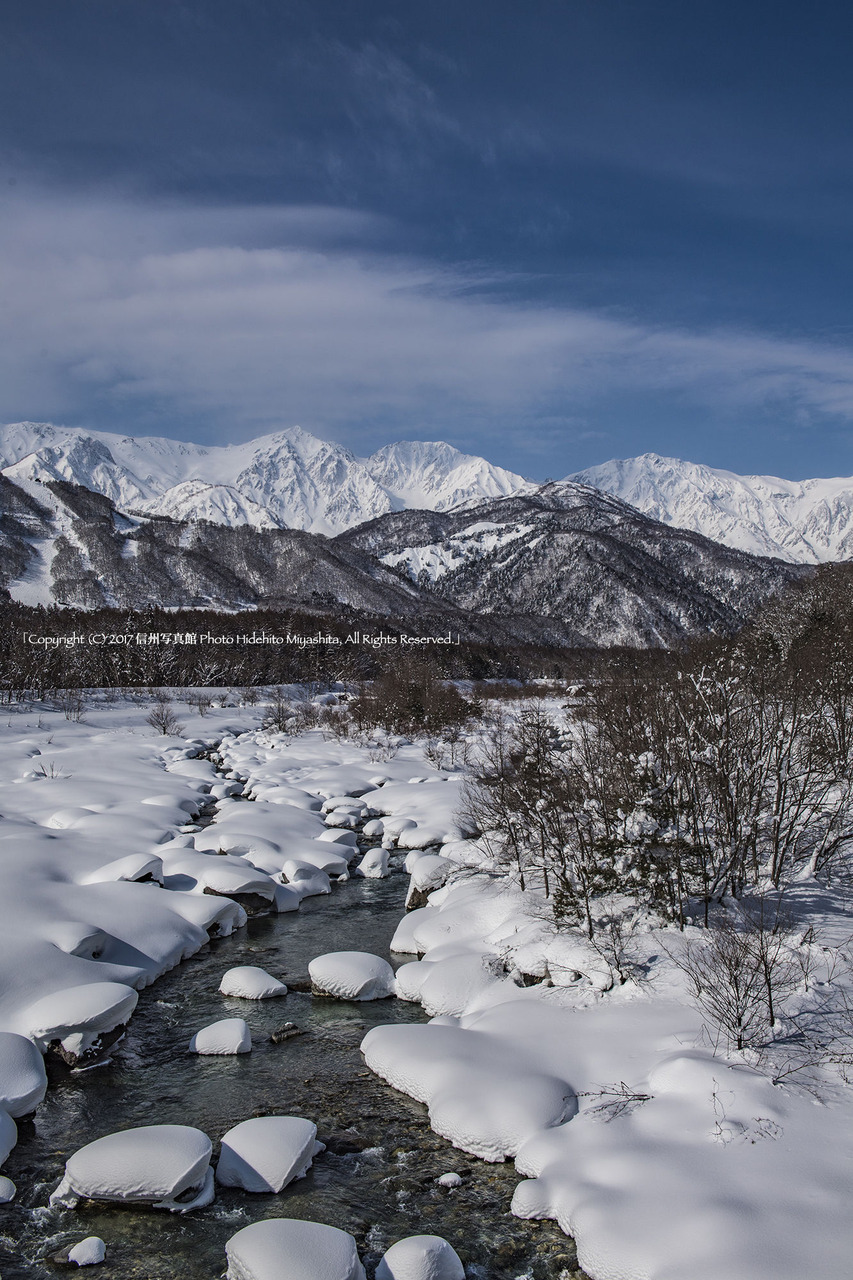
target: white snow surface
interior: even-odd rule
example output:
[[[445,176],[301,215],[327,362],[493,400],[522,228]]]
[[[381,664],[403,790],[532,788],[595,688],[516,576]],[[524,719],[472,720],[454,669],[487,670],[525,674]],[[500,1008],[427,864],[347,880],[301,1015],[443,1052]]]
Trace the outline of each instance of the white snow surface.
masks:
[[[210,1139],[201,1130],[183,1125],[152,1125],[111,1133],[88,1144],[74,1153],[66,1163],[65,1176],[51,1198],[51,1203],[74,1203],[79,1198],[149,1203],[159,1207],[170,1207],[176,1197],[189,1190],[206,1186],[212,1147]]]
[[[402,1239],[393,1245],[385,1252],[376,1269],[376,1280],[465,1280],[465,1271],[459,1256],[449,1243],[441,1237],[433,1235],[419,1235]]]
[[[853,554],[853,477],[793,481],[771,476],[742,476],[729,471],[648,453],[636,458],[611,461],[565,477],[565,481],[587,484],[615,495],[655,519],[673,526],[694,530],[728,546],[756,554],[776,557],[793,562],[812,563],[849,559]]]
[[[226,1280],[365,1280],[364,1269],[358,1257],[355,1239],[347,1233],[331,1226],[283,1218],[275,1218],[255,1223],[242,1229],[229,1239],[226,1245],[228,1264]]]
[[[252,1046],[251,1033],[247,1022],[240,1018],[229,1018],[219,1020],[202,1028],[191,1038],[189,1046],[190,1052],[210,1056],[226,1056],[251,1052]]]
[[[805,1274],[847,1280],[853,1255],[853,1227],[847,1207],[853,1188],[853,1166],[839,1155],[853,1140],[853,1108],[848,1090],[830,1085],[820,1101],[794,1083],[777,1086],[747,1063],[715,1055],[703,1040],[700,1016],[686,995],[683,978],[660,961],[661,938],[654,930],[639,937],[654,977],[642,985],[619,984],[578,934],[556,933],[530,899],[504,880],[469,873],[433,894],[427,907],[409,913],[399,927],[393,948],[424,955],[397,972],[398,993],[441,1012],[430,1024],[375,1027],[361,1045],[368,1066],[388,1082],[428,1106],[431,1126],[455,1145],[491,1161],[512,1156],[522,1177],[511,1210],[521,1217],[553,1218],[577,1241],[580,1266],[595,1280],[731,1280],[796,1280]],[[511,974],[549,972],[551,985],[518,987]],[[439,985],[441,1002],[430,1003],[430,983]],[[665,945],[677,946],[680,935],[671,930]]]
[[[342,951],[322,955],[311,960],[308,967],[313,987],[323,994],[344,1000],[365,1001],[384,998],[395,994],[394,973],[390,964],[382,958],[368,953],[355,951]]]
[[[47,1078],[42,1056],[36,1044],[29,1038],[9,1032],[0,1032],[0,1108],[16,1119],[33,1112],[42,1100],[47,1088]]]
[[[68,1260],[79,1266],[97,1265],[104,1261],[106,1256],[106,1244],[100,1237],[90,1236],[80,1241],[71,1248],[68,1253]]]
[[[251,1000],[260,1000],[287,995],[287,986],[258,966],[238,966],[225,971],[218,991],[227,996]]]
[[[535,488],[520,476],[440,442],[401,442],[388,445],[368,458],[358,458],[340,445],[322,440],[295,426],[237,445],[207,447],[164,438],[139,437],[22,421],[0,427],[0,469],[11,479],[51,496],[43,482],[63,479],[107,495],[122,511],[204,520],[230,525],[248,524],[258,528],[291,527],[329,535],[393,510],[412,508],[446,510],[461,503]]]
[[[458,827],[459,783],[425,764],[417,746],[399,744],[377,766],[370,747],[309,731],[297,739],[259,729],[262,708],[212,709],[204,719],[178,708],[198,742],[162,738],[145,726],[145,701],[93,699],[81,723],[67,723],[60,710],[11,707],[0,729],[0,896],[5,908],[0,940],[0,1032],[90,1034],[89,1018],[114,1017],[138,990],[208,943],[208,928],[228,932],[246,922],[241,906],[227,898],[204,893],[204,867],[219,863],[297,908],[301,894],[249,859],[309,862],[312,849],[348,859],[351,847],[327,842],[322,800],[355,796],[391,826],[390,845],[414,831],[411,871],[438,849],[453,866],[445,883],[399,922],[393,950],[421,959],[398,970],[397,990],[437,1011],[431,1024],[374,1028],[363,1044],[368,1064],[391,1083],[427,1104],[432,1125],[458,1146],[491,1160],[514,1158],[521,1178],[512,1207],[521,1216],[553,1217],[577,1239],[581,1264],[593,1280],[800,1280],[803,1275],[850,1280],[852,1168],[845,1155],[853,1140],[853,1097],[841,1079],[822,1087],[817,1100],[792,1079],[777,1087],[749,1064],[713,1054],[702,1040],[700,1019],[661,948],[680,944],[674,931],[638,935],[646,978],[621,984],[578,934],[554,931],[543,912],[509,882],[493,875],[484,851]],[[245,853],[203,852],[208,837],[180,829],[218,777],[198,752],[219,739],[223,772],[257,798],[250,804],[221,795],[212,828],[244,838]],[[272,1220],[273,1243],[228,1261],[232,1280],[281,1280],[280,1220]],[[833,924],[842,945],[848,917],[802,885],[806,915],[825,941]],[[87,986],[90,1012],[73,1018],[51,1006],[64,991],[80,1001]],[[0,1108],[0,1163],[15,1143],[15,1120]],[[153,858],[162,866],[164,885],[133,878]],[[312,1255],[296,1277],[323,1275]],[[353,1251],[338,1274],[361,1276]],[[213,1192],[202,1177],[198,1202]],[[544,980],[522,988],[519,974]]]
[[[309,1120],[290,1116],[253,1117],[231,1128],[222,1138],[221,1152],[215,1175],[219,1183],[256,1193],[277,1193],[295,1179],[303,1177],[311,1165],[314,1156],[326,1148],[316,1140],[316,1125]]]

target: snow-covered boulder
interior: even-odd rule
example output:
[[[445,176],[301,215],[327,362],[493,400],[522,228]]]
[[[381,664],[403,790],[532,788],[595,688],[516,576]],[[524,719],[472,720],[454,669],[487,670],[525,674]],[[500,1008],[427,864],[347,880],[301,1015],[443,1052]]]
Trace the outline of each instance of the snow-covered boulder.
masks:
[[[298,910],[302,899],[303,895],[289,885],[276,885],[273,903],[277,913],[285,913]]]
[[[260,1000],[287,995],[287,986],[258,966],[237,966],[229,970],[224,974],[219,987],[220,993],[227,996],[251,1000]]]
[[[388,850],[381,848],[374,848],[367,852],[356,869],[356,874],[368,878],[385,878],[389,873],[389,859]]]
[[[16,1192],[16,1187],[12,1180],[4,1176],[0,1176],[0,1204],[5,1204],[9,1203],[15,1198]]]
[[[0,1167],[5,1161],[17,1142],[17,1127],[15,1122],[7,1112],[0,1110]]]
[[[365,1280],[364,1269],[358,1257],[355,1239],[349,1234],[336,1228],[317,1223],[278,1218],[254,1223],[237,1232],[225,1245],[228,1264],[226,1280]]]
[[[13,1117],[19,1117],[32,1113],[43,1099],[47,1086],[47,1079],[42,1055],[31,1039],[9,1032],[0,1032],[0,1108]]]
[[[74,1245],[68,1252],[68,1260],[79,1266],[97,1265],[103,1262],[106,1256],[106,1247],[104,1242],[100,1237],[90,1236]]]
[[[406,900],[406,910],[413,910],[426,906],[429,894],[443,885],[454,868],[454,864],[438,855],[425,855],[417,860],[411,868],[411,878]]]
[[[252,1043],[250,1030],[245,1020],[239,1018],[221,1019],[201,1029],[192,1037],[189,1047],[190,1051],[202,1055],[231,1055],[251,1052]]]
[[[538,1131],[559,1125],[577,1112],[577,1098],[570,1084],[554,1075],[532,1068],[526,1055],[508,1051],[488,1036],[473,1035],[457,1025],[431,1024],[378,1026],[369,1031],[360,1046],[367,1066],[389,1084],[428,1106],[431,1128],[458,1148],[494,1163],[516,1154],[523,1143]]]
[[[331,883],[328,875],[314,866],[300,860],[290,859],[284,862],[282,873],[291,887],[303,897],[324,895],[331,893]]]
[[[93,884],[106,882],[125,881],[141,882],[150,881],[162,883],[163,875],[163,865],[159,856],[140,853],[126,855],[109,862],[82,877],[78,883],[85,884]]]
[[[388,1249],[376,1268],[376,1280],[465,1280],[465,1271],[459,1256],[447,1241],[436,1235],[419,1235],[402,1239]]]
[[[346,849],[339,849],[327,842],[320,843],[315,841],[316,849],[310,849],[303,846],[300,850],[298,857],[298,861],[309,866],[313,866],[325,874],[337,876],[345,874],[349,865],[350,855]]]
[[[277,1193],[292,1181],[305,1175],[315,1156],[326,1148],[316,1141],[316,1125],[306,1119],[289,1116],[255,1117],[244,1121],[227,1132],[222,1139],[221,1153],[216,1172],[216,1180],[223,1185],[241,1188],[245,1191],[259,1193]]]
[[[72,1207],[82,1198],[147,1204],[177,1212],[184,1212],[209,1204],[213,1198],[213,1173],[209,1166],[212,1149],[211,1140],[199,1129],[181,1125],[153,1125],[111,1133],[82,1147],[68,1159],[62,1181],[50,1197],[51,1204],[62,1204]]]
[[[395,994],[394,973],[388,962],[370,953],[351,951],[344,951],[325,954],[312,960],[308,967],[314,993],[345,1000],[364,1001],[384,998]]]
[[[455,1189],[462,1185],[462,1178],[456,1171],[450,1171],[436,1178],[436,1184],[447,1189]]]
[[[43,1052],[51,1048],[71,1064],[94,1057],[123,1031],[138,1001],[137,992],[124,984],[108,982],[86,984],[60,990],[43,997],[28,1008],[19,1019],[19,1030],[34,1041]]]

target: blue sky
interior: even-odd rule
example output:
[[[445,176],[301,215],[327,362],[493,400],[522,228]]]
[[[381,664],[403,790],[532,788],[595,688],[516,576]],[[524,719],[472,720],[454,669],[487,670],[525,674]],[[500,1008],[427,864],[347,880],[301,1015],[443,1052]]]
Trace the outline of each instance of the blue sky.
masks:
[[[661,0],[437,0],[422,6],[389,0],[4,0],[0,48],[0,420],[27,418],[224,443],[296,423],[365,454],[393,438],[441,438],[539,479],[651,450],[731,468],[797,477],[853,473],[853,341],[850,314],[853,80],[853,11],[848,4]]]

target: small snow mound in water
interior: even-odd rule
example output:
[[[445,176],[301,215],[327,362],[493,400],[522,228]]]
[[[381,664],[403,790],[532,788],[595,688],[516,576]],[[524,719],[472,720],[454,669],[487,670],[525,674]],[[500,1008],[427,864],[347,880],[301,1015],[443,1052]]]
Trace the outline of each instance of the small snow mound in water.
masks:
[[[437,1185],[447,1188],[455,1188],[462,1185],[462,1177],[456,1172],[447,1172],[436,1179]]]
[[[260,1000],[287,995],[287,986],[258,966],[237,966],[227,971],[223,976],[219,989],[222,995],[252,1000]]]
[[[216,1180],[223,1185],[258,1193],[277,1193],[292,1181],[305,1175],[315,1156],[326,1148],[316,1141],[316,1125],[306,1119],[289,1116],[255,1117],[239,1124],[227,1132],[222,1139],[221,1153],[216,1172]]]
[[[41,1103],[47,1089],[47,1079],[42,1055],[31,1039],[11,1032],[0,1032],[0,1108],[13,1117],[20,1117],[29,1114]]]
[[[101,982],[66,988],[43,997],[25,1010],[20,1019],[20,1029],[44,1051],[53,1041],[58,1040],[68,1052],[80,1057],[95,1044],[100,1035],[108,1033],[127,1022],[136,1006],[138,998],[137,992],[122,983]]]
[[[388,851],[381,848],[376,848],[368,851],[363,858],[356,870],[358,875],[368,878],[384,878],[389,874]]]
[[[376,1280],[464,1280],[465,1272],[462,1262],[452,1246],[443,1238],[432,1235],[419,1235],[402,1239],[388,1249],[376,1268]]]
[[[201,1029],[192,1037],[189,1047],[190,1051],[202,1055],[230,1055],[250,1052],[252,1048],[251,1034],[248,1024],[240,1017],[220,1020]]]
[[[209,1168],[212,1145],[210,1139],[199,1129],[181,1125],[153,1125],[111,1133],[79,1149],[67,1160],[64,1178],[50,1197],[50,1203],[75,1206],[79,1198],[144,1203],[182,1213],[209,1203],[213,1199],[212,1172]],[[197,1194],[182,1203],[177,1199],[189,1192]]]
[[[344,1231],[325,1225],[288,1219],[271,1219],[255,1223],[237,1232],[226,1244],[228,1267],[226,1280],[365,1280],[364,1269],[358,1257],[355,1239]]]
[[[355,951],[342,951],[326,954],[316,958],[309,963],[309,973],[315,993],[331,996],[346,1000],[364,1001],[384,998],[395,994],[395,982],[393,970],[388,962],[372,954]]]
[[[0,1204],[10,1203],[14,1198],[16,1194],[16,1187],[12,1180],[4,1176],[0,1176]]]
[[[68,1255],[69,1262],[74,1262],[78,1267],[98,1264],[104,1261],[106,1254],[106,1247],[104,1242],[100,1237],[90,1236],[81,1241],[70,1249]]]

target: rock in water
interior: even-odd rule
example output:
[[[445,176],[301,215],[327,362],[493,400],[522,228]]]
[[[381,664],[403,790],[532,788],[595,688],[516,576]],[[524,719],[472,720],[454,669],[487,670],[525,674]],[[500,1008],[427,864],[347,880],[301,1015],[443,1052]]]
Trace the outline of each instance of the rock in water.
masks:
[[[305,1119],[288,1116],[255,1117],[239,1124],[227,1132],[222,1139],[221,1153],[216,1172],[216,1179],[220,1184],[258,1193],[277,1193],[295,1179],[305,1175],[314,1157],[324,1149],[323,1144],[316,1141],[316,1125]]]
[[[287,995],[287,986],[258,966],[237,966],[224,973],[219,989],[220,993],[228,996],[252,1000],[260,1000]]]
[[[47,1087],[47,1080],[42,1054],[30,1038],[9,1032],[0,1032],[0,1108],[13,1117],[21,1117],[35,1110],[43,1098]]]
[[[376,1269],[376,1280],[465,1280],[465,1272],[462,1262],[450,1244],[442,1238],[434,1235],[420,1235],[402,1239],[387,1250]]]
[[[388,962],[372,954],[354,951],[343,951],[322,955],[308,963],[313,993],[334,997],[339,999],[361,1001],[385,998],[395,993],[394,973]]]
[[[98,1264],[104,1261],[106,1254],[106,1247],[104,1242],[100,1237],[92,1236],[84,1239],[70,1249],[68,1253],[68,1260],[77,1264],[78,1267]]]
[[[251,1034],[247,1023],[243,1019],[233,1018],[220,1020],[201,1029],[192,1037],[189,1047],[190,1051],[202,1055],[231,1055],[251,1052],[252,1047]]]
[[[181,1125],[152,1125],[120,1131],[105,1136],[79,1149],[67,1161],[63,1180],[50,1197],[50,1203],[74,1207],[80,1198],[142,1203],[183,1213],[208,1204],[213,1200],[213,1175],[209,1165],[212,1148],[211,1140],[198,1129]]]
[[[325,1225],[288,1219],[271,1219],[255,1223],[237,1232],[226,1244],[228,1266],[226,1280],[365,1280],[365,1273],[357,1253],[355,1239],[344,1231]]]

